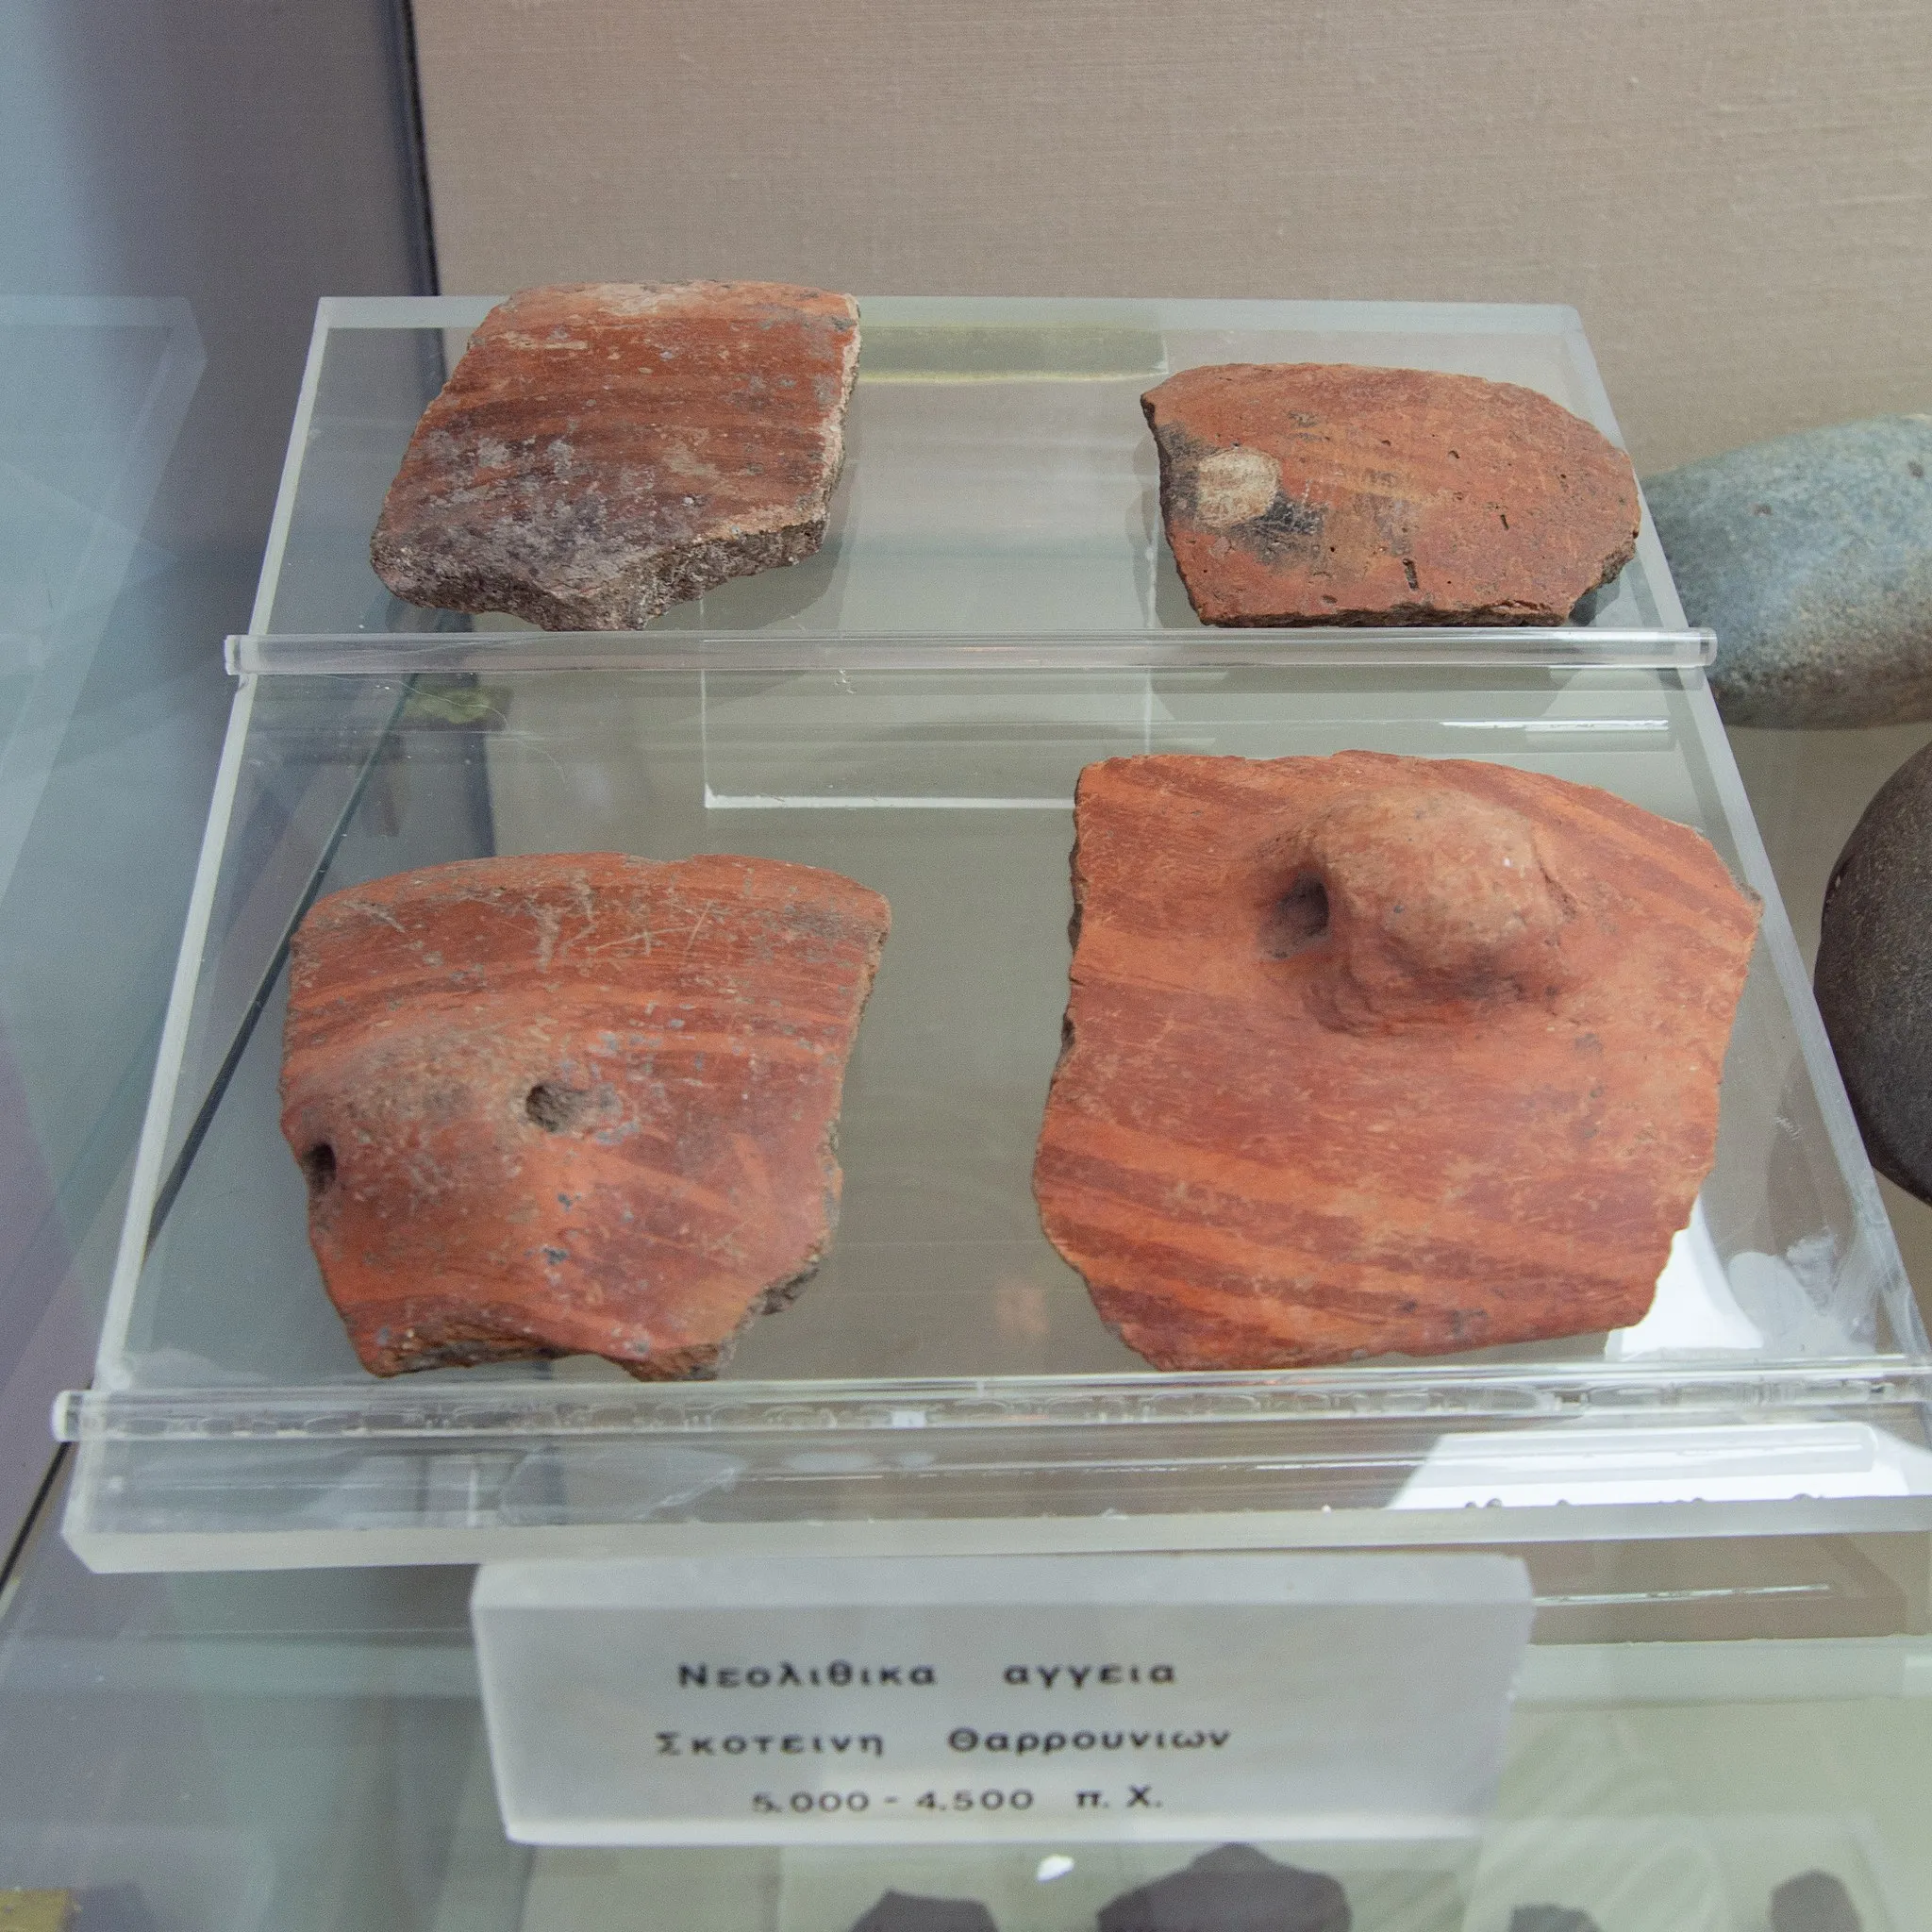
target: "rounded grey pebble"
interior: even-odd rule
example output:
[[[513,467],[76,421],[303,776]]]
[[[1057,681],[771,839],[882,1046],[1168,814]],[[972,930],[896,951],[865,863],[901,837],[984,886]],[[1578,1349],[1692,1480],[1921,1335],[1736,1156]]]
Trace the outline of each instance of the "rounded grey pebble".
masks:
[[[1769,1916],[1772,1932],[1861,1932],[1861,1921],[1842,1882],[1836,1875],[1815,1869],[1780,1884],[1772,1894]]]
[[[1720,711],[1732,724],[1793,728],[1855,726],[1932,720],[1932,414],[1907,414],[1802,432],[1690,464],[1645,481],[1646,498],[1689,620],[1715,630],[1719,644],[1709,679]]]
[[[1842,851],[1825,890],[1815,978],[1819,1007],[1873,1163],[1880,1173],[1922,1200],[1932,1202],[1932,745],[1907,759],[1872,800]]]
[[[852,1932],[996,1932],[995,1923],[987,1907],[977,1901],[944,1899],[902,1893],[890,1890],[852,1926]]]
[[[1248,1845],[1229,1844],[1201,1856],[1184,1869],[1111,1900],[1098,1914],[1100,1932],[1350,1932],[1351,1913],[1342,1886],[1331,1876],[1279,1863]]]

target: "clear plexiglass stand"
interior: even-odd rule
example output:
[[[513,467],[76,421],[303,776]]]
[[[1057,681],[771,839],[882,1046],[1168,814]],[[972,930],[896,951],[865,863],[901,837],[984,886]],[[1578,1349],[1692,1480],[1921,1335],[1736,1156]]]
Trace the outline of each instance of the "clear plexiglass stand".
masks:
[[[1702,673],[1710,640],[1686,628],[1647,518],[1635,562],[1568,627],[1498,632],[1214,632],[1194,623],[1164,551],[1139,392],[1169,370],[1208,360],[1347,360],[1447,368],[1529,384],[1616,433],[1572,311],[1412,305],[868,301],[846,474],[824,550],[795,569],[735,583],[636,635],[553,636],[398,606],[368,570],[366,539],[412,425],[486,302],[441,299],[324,304],[251,631],[229,644],[237,694],[93,1386],[62,1401],[58,1425],[80,1445],[65,1532],[97,1568],[250,1567],[630,1554],[961,1553],[1491,1541],[1932,1524],[1927,1346]],[[1151,749],[1265,757],[1357,748],[1505,761],[1600,786],[1701,830],[1767,907],[1726,1068],[1718,1161],[1641,1325],[1543,1345],[1309,1372],[1158,1374],[1122,1348],[1038,1229],[1028,1171],[1064,1003],[1072,786],[1090,759]],[[851,1065],[840,1131],[845,1194],[837,1242],[794,1307],[752,1327],[718,1382],[643,1386],[594,1359],[435,1372],[384,1384],[356,1365],[307,1248],[303,1182],[275,1124],[287,936],[317,894],[418,865],[493,854],[617,849],[664,858],[724,850],[833,866],[887,894],[894,931]]]

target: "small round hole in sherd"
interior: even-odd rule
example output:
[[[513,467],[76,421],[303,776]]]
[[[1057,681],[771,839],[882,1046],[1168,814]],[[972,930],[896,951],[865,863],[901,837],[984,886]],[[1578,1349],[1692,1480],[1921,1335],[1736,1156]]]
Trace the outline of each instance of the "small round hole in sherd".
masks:
[[[528,1120],[547,1132],[560,1132],[572,1127],[583,1114],[591,1099],[589,1093],[548,1081],[541,1081],[530,1088],[525,1099],[524,1112]]]
[[[299,1158],[299,1164],[304,1174],[311,1200],[319,1199],[332,1188],[337,1176],[337,1160],[332,1145],[325,1141],[312,1146]]]
[[[1311,874],[1295,879],[1270,911],[1263,936],[1263,950],[1272,958],[1288,958],[1324,938],[1329,926],[1328,894],[1321,879]]]

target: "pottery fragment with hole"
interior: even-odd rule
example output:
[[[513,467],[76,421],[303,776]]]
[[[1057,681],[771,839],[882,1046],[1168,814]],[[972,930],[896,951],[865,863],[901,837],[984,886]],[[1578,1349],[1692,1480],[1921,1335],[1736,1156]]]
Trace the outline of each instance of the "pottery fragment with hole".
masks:
[[[1614,579],[1632,557],[1641,517],[1636,481],[1628,458],[1591,425],[1533,390],[1457,374],[1321,364],[1222,364],[1182,370],[1141,398],[1159,452],[1161,509],[1171,549],[1195,612],[1208,625],[1259,625],[1560,623],[1590,591]]]
[[[1162,1369],[1265,1369],[1591,1334],[1638,1322],[1714,1158],[1722,1069],[1757,926],[1757,908],[1702,836],[1596,789],[1505,766],[1347,751],[1323,759],[1160,755],[1110,759],[1084,770],[1075,798],[1075,941],[1064,1036],[1037,1152],[1034,1185],[1045,1230],[1127,1345]]]
[[[318,900],[293,936],[282,1084],[282,1128],[308,1181],[309,1234],[328,1291],[363,1365],[378,1374],[513,1358],[594,1353],[648,1380],[709,1374],[753,1315],[783,1305],[815,1268],[835,1228],[841,1179],[833,1146],[844,1071],[890,923],[885,899],[835,872],[760,858],[709,856],[668,863],[599,853],[459,861],[380,879]]]
[[[860,352],[857,305],[850,296],[777,283],[587,284],[527,288],[491,310],[415,429],[371,542],[375,572],[405,602],[469,612],[509,612],[548,630],[631,628],[729,579],[801,560],[821,546],[843,458],[843,420]]]

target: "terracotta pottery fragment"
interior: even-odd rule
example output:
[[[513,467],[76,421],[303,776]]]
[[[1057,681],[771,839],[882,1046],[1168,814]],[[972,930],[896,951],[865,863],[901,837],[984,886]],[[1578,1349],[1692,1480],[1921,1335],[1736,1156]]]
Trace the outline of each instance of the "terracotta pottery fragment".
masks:
[[[281,1126],[309,1183],[309,1238],[360,1360],[376,1374],[518,1357],[596,1353],[647,1380],[703,1374],[716,1368],[750,1317],[786,1303],[819,1262],[836,1221],[841,1176],[832,1150],[844,1069],[891,919],[883,897],[833,872],[764,859],[711,855],[670,863],[599,854],[475,859],[404,874],[332,894],[312,907],[292,941]]]
[[[1614,579],[1632,557],[1641,518],[1631,461],[1592,426],[1540,393],[1518,385],[1424,371],[1316,364],[1229,364],[1190,368],[1170,377],[1141,398],[1159,452],[1161,506],[1169,542],[1194,610],[1206,624],[1232,625],[1558,624],[1587,592]]]
[[[860,350],[857,305],[849,296],[777,283],[574,284],[525,290],[489,311],[443,389],[423,415],[387,497],[371,546],[375,571],[400,599],[467,612],[508,611],[547,629],[632,628],[728,579],[805,558],[820,547],[842,458],[842,425]]]
[[[1757,910],[1702,836],[1601,791],[1503,766],[1345,751],[1329,758],[1137,756],[1088,766],[1077,788],[1074,876],[1077,934],[1064,1049],[1053,1079],[1034,1174],[1045,1231],[1126,1343],[1161,1369],[1266,1368],[1442,1352],[1602,1331],[1637,1323],[1714,1157],[1721,1070],[1757,927]]]

